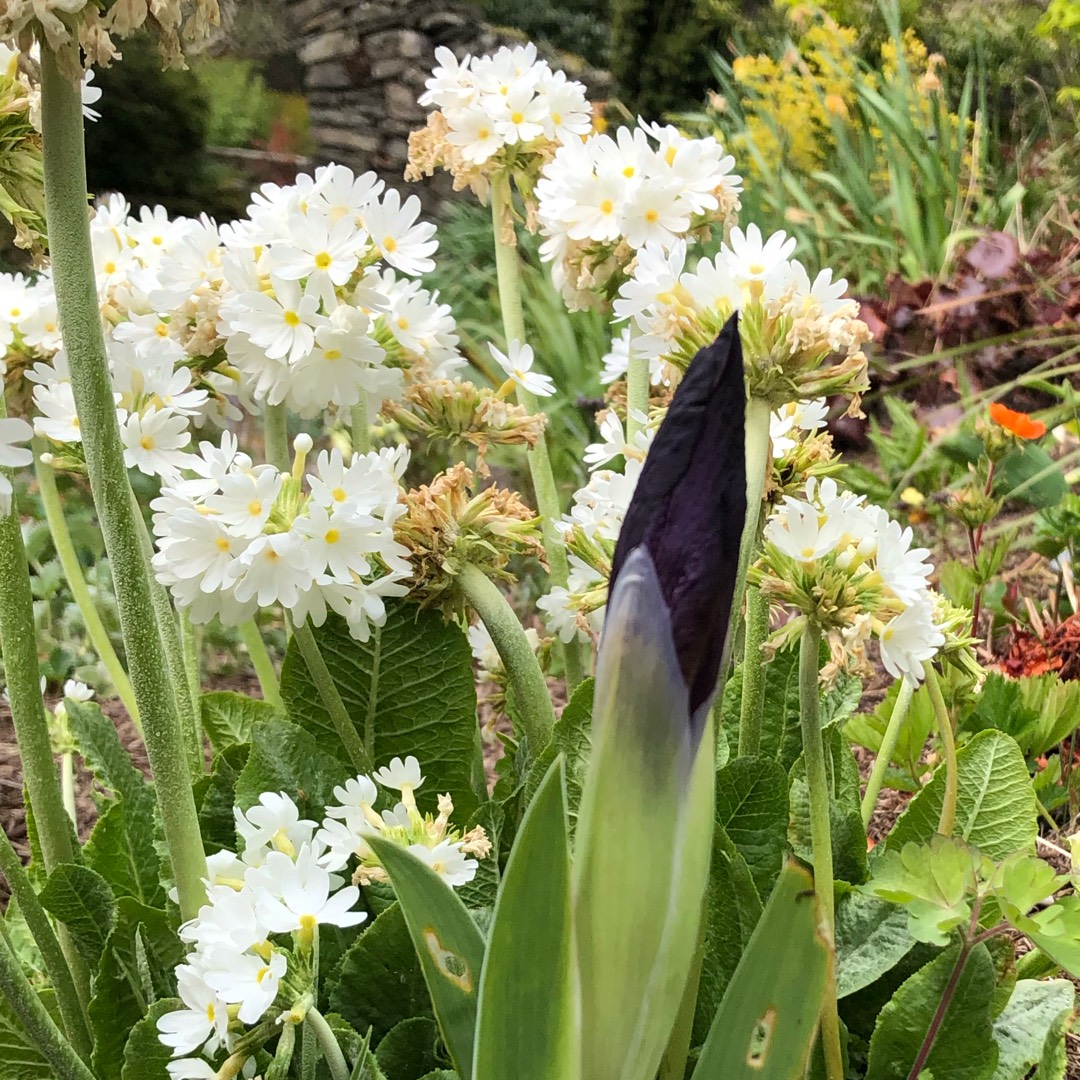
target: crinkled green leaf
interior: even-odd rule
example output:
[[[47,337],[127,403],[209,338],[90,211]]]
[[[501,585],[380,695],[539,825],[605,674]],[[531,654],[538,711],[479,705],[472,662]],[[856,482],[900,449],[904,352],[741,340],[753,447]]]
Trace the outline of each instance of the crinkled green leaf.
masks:
[[[60,864],[54,868],[39,896],[42,905],[59,921],[65,925],[82,957],[93,971],[97,967],[116,919],[116,901],[107,881],[98,873],[87,866]]]
[[[337,802],[332,790],[354,774],[354,770],[334,755],[322,749],[330,740],[320,739],[294,724],[279,720],[261,720],[254,724],[251,747],[246,762],[236,781],[235,800],[240,809],[246,809],[258,802],[260,794],[267,791],[284,792],[297,803],[302,817],[318,821],[323,818],[326,805]]]
[[[86,865],[104,878],[115,896],[127,895],[143,900],[137,863],[139,855],[132,847],[125,819],[125,810],[122,800],[116,799],[106,804],[91,833],[83,850],[83,854]],[[156,870],[157,859],[155,855],[154,862]]]
[[[202,726],[210,741],[214,753],[218,754],[232,746],[249,742],[255,722],[259,720],[283,718],[281,710],[265,701],[230,691],[203,693],[200,700]]]
[[[1019,851],[1033,851],[1037,829],[1035,798],[1024,758],[1015,741],[1008,736],[993,730],[976,734],[958,753],[958,795],[955,833],[992,860],[1002,860]],[[926,842],[937,832],[945,785],[945,765],[938,766],[931,781],[910,803],[885,841],[887,850],[897,850],[910,841]]]
[[[434,1021],[426,1017],[413,1017],[398,1024],[381,1040],[376,1050],[376,1059],[387,1080],[417,1080],[440,1065],[440,1058],[437,1050],[439,1041],[438,1029]]]
[[[236,793],[237,781],[249,757],[250,749],[249,744],[235,744],[214,757],[210,773],[199,778],[196,782],[193,789],[204,845],[210,853],[224,849],[236,851],[238,846],[235,824],[234,810],[237,800]]]
[[[907,773],[908,777],[920,775],[927,770],[920,760],[927,739],[934,723],[934,709],[926,687],[920,687],[916,692],[901,730],[892,762]],[[893,682],[885,696],[872,713],[852,716],[843,726],[847,738],[877,754],[898,696],[900,682]]]
[[[835,932],[837,997],[842,999],[870,985],[900,962],[916,943],[908,929],[908,918],[905,908],[855,890],[846,889],[838,892],[835,916],[836,921]]]
[[[996,983],[994,963],[985,945],[980,943],[969,955],[921,1076],[933,1075],[942,1080],[990,1080],[998,1061],[998,1047],[994,1040],[991,1007]],[[959,947],[955,945],[907,979],[881,1011],[871,1040],[866,1080],[906,1080],[944,993],[957,959]]]
[[[786,791],[786,774],[777,761],[761,757],[742,757],[734,760],[716,773],[716,821],[745,860],[753,878],[758,895],[767,897],[780,870],[787,841],[788,807]]]
[[[178,998],[167,998],[155,1002],[144,1017],[135,1024],[125,1046],[121,1076],[122,1080],[169,1080],[167,1065],[172,1056],[171,1049],[159,1040],[156,1021],[165,1013],[186,1007]]]
[[[34,1038],[29,1035],[12,1011],[4,995],[0,993],[0,1079],[5,1080],[55,1080],[55,1074],[46,1058],[40,1051]],[[55,1008],[48,1006],[54,1005],[51,990],[39,994],[58,1024],[60,1020]]]
[[[327,979],[326,990],[331,1009],[358,1031],[365,1032],[371,1028],[375,1045],[395,1026],[403,1020],[416,1016],[433,1016],[431,1002],[407,926],[399,906],[395,903],[378,916],[346,952]]]
[[[422,792],[450,793],[459,820],[467,820],[487,794],[476,719],[476,699],[471,650],[460,627],[445,623],[440,614],[403,601],[389,601],[385,626],[372,628],[370,640],[362,644],[351,637],[345,621],[333,615],[314,634],[349,714],[377,766],[387,763],[395,756],[415,755],[422,764],[427,781]],[[348,759],[296,645],[290,646],[282,669],[281,691],[289,718],[316,737],[319,746],[348,765]]]
[[[1064,978],[1045,981],[1022,980],[1017,983],[1006,1007],[994,1022],[993,1035],[999,1049],[998,1063],[991,1080],[1025,1080],[1033,1066],[1041,1064],[1052,1041],[1063,1043],[1062,1019],[1071,1017],[1075,999],[1075,987]]]

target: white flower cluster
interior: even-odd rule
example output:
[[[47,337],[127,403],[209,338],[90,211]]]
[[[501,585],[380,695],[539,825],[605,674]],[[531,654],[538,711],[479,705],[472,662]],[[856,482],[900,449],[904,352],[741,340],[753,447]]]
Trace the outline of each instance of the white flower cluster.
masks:
[[[927,582],[934,569],[927,560],[929,550],[913,547],[913,532],[892,520],[884,509],[865,503],[864,497],[840,490],[832,479],[810,479],[805,500],[787,497],[766,524],[764,560],[772,572],[786,581],[805,574],[804,594],[814,592],[815,576],[824,568],[847,577],[860,597],[873,597],[873,607],[854,613],[844,631],[848,649],[856,652],[871,634],[877,636],[883,665],[893,677],[907,675],[919,682],[922,677],[922,662],[931,659],[946,640],[935,622],[935,598]]]
[[[504,664],[491,636],[483,622],[479,622],[468,627],[467,636],[473,657],[479,668],[479,681],[484,682],[493,682],[505,680],[506,674]],[[525,629],[525,636],[535,654],[542,644],[537,630],[533,626]]]
[[[355,639],[367,641],[371,624],[380,625],[385,617],[384,597],[404,595],[408,591],[402,580],[412,575],[406,549],[394,539],[394,523],[405,510],[399,502],[400,479],[409,458],[406,449],[384,450],[354,457],[346,467],[339,450],[319,453],[314,473],[304,478],[304,459],[312,444],[309,436],[298,436],[293,471],[287,475],[271,465],[256,465],[238,449],[235,437],[225,432],[219,447],[203,441],[197,454],[187,455],[186,468],[195,475],[168,485],[152,504],[158,549],[152,561],[159,581],[168,586],[178,607],[188,608],[194,622],[206,622],[216,616],[229,625],[251,617],[257,608],[280,603],[299,625],[308,619],[321,626],[330,608],[345,618]]]
[[[40,89],[32,85],[30,81],[19,68],[20,50],[11,48],[0,41],[0,74],[9,79],[18,80],[26,93],[31,119],[35,127],[40,131]],[[100,120],[100,114],[91,107],[98,102],[103,94],[101,88],[91,85],[95,75],[91,69],[82,74],[81,89],[81,96],[84,118],[91,121]],[[40,63],[40,48],[35,42],[29,51],[28,55],[35,66]]]
[[[811,434],[825,427],[828,414],[828,406],[824,397],[812,400],[793,402],[772,413],[770,417],[770,438],[773,456],[776,460],[782,458],[800,442],[804,433]]]
[[[735,161],[714,138],[688,139],[674,127],[639,121],[637,128],[621,128],[614,138],[604,133],[565,143],[544,170],[536,186],[541,232],[546,238],[541,250],[542,258],[553,263],[553,278],[571,307],[589,306],[595,293],[611,282],[618,283],[637,250],[651,244],[664,252],[694,230],[725,219],[737,209],[742,182],[733,172]]]
[[[34,432],[26,421],[16,418],[0,419],[0,470],[30,465],[34,457],[31,451],[16,444],[29,440]],[[10,481],[4,472],[0,471],[0,515],[7,516],[11,511],[13,489]],[[0,368],[0,379],[2,379],[2,368]]]
[[[499,48],[494,54],[477,57],[467,55],[459,62],[451,50],[443,46],[436,50],[437,63],[418,102],[424,106],[435,106],[445,119],[448,130],[445,138],[465,162],[481,166],[508,148],[528,154],[540,142],[560,142],[589,133],[593,121],[583,85],[567,78],[564,72],[552,69],[545,60],[538,59],[536,47],[531,43],[522,46]]]

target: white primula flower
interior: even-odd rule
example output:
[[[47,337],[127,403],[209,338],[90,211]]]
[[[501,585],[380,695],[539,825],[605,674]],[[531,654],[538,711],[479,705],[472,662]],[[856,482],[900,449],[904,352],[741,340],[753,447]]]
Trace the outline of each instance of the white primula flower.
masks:
[[[331,895],[332,876],[318,861],[322,853],[319,845],[303,844],[294,861],[277,852],[271,852],[259,873],[258,912],[261,920],[274,934],[304,930],[310,932],[318,925],[353,926],[366,921],[367,913],[351,910],[359,897],[359,888],[349,885]]]
[[[374,804],[378,797],[378,790],[371,778],[361,773],[354,778],[347,780],[344,786],[335,786],[333,794],[340,805],[328,807],[326,811],[328,816],[341,818],[346,816],[348,809],[362,810]]]
[[[489,343],[489,349],[493,357],[506,374],[509,380],[521,388],[535,395],[545,397],[553,396],[557,390],[553,381],[549,376],[532,371],[534,360],[533,348],[514,339],[509,345],[507,354],[503,353],[493,345]]]
[[[124,463],[129,468],[136,468],[147,476],[173,477],[184,467],[188,455],[181,449],[188,445],[191,438],[188,418],[169,409],[152,406],[143,413],[130,413],[119,430],[124,447]]]
[[[259,803],[244,812],[234,809],[237,832],[248,847],[270,846],[290,857],[303,845],[309,842],[317,826],[315,821],[300,818],[300,812],[294,801],[285,793],[264,792],[259,798]]]
[[[384,786],[401,791],[415,791],[424,781],[418,759],[410,754],[404,761],[399,757],[394,757],[389,765],[376,770],[374,774],[374,779]]]
[[[780,511],[769,520],[764,537],[781,551],[797,561],[806,564],[813,563],[838,548],[845,535],[843,523],[830,518],[811,503],[788,498]]]
[[[217,990],[222,1000],[230,1004],[239,1004],[238,1019],[248,1025],[256,1023],[270,1007],[276,998],[280,981],[287,972],[287,960],[284,953],[274,950],[268,961],[257,955],[245,954],[228,958],[227,966],[219,969],[215,963],[214,954],[210,953],[208,959],[210,966],[205,977],[207,984]]]
[[[33,437],[34,431],[26,421],[18,418],[0,419],[0,468],[15,468],[32,464],[33,456],[31,451],[15,444],[27,441]],[[0,514],[7,515],[11,510],[12,485],[6,475],[0,472]]]
[[[42,383],[34,387],[33,396],[36,407],[42,415],[34,417],[34,432],[56,442],[67,443],[81,443],[81,430],[70,382],[63,382]]]
[[[600,425],[601,442],[590,444],[584,452],[584,460],[591,472],[620,456],[627,456],[635,452],[646,453],[650,444],[653,433],[642,428],[635,435],[632,444],[627,441],[622,423],[615,410],[611,408]],[[647,422],[647,417],[639,411],[631,409],[631,417],[644,426]]]
[[[253,538],[261,534],[283,483],[283,477],[280,471],[271,465],[256,466],[251,472],[234,472],[222,478],[220,485],[221,493],[208,496],[205,501],[206,508],[220,517],[221,522],[229,526],[236,536],[244,538]]]
[[[432,848],[422,844],[412,844],[407,849],[446,880],[447,884],[456,888],[473,881],[479,864],[475,859],[468,858],[461,850],[458,844],[445,839]]]
[[[328,311],[336,304],[335,287],[345,286],[359,265],[359,261],[369,244],[367,234],[356,227],[354,218],[343,217],[334,222],[327,216],[310,212],[305,215],[296,214],[289,221],[289,239],[273,246],[270,253],[270,261],[274,271],[280,278],[294,281],[306,278],[306,292],[320,297]]]
[[[228,1006],[205,981],[200,971],[189,963],[176,967],[177,991],[186,1008],[164,1014],[157,1021],[160,1042],[173,1049],[174,1057],[191,1053],[203,1046],[211,1054],[226,1041],[228,1025]]]
[[[83,702],[90,701],[94,696],[94,690],[79,680],[75,679],[69,679],[64,682],[63,693],[65,700],[70,700],[78,702]]]
[[[338,807],[339,816],[343,816],[343,821],[327,817],[315,839],[325,846],[325,852],[319,857],[320,864],[329,871],[337,871],[345,868],[351,858],[366,858],[372,854],[365,837],[369,835],[377,835],[379,830],[366,819],[362,812],[352,807]]]
[[[828,406],[825,398],[819,398],[814,400],[793,402],[772,413],[770,419],[770,436],[774,458],[779,459],[795,447],[799,440],[792,435],[797,432],[813,432],[825,427],[828,411]]]
[[[286,359],[291,364],[296,363],[310,352],[315,340],[315,329],[326,322],[326,318],[318,313],[319,299],[317,295],[303,294],[300,283],[271,275],[273,296],[260,292],[247,292],[235,297],[231,325],[234,330],[247,334],[253,344],[264,350],[269,359]]]
[[[166,1063],[166,1067],[170,1080],[215,1080],[218,1074],[216,1069],[209,1062],[202,1058],[181,1058],[172,1060]]]
[[[911,547],[914,533],[910,527],[902,528],[900,524],[890,518],[885,510],[875,507],[869,510],[876,526],[877,542],[875,565],[886,586],[898,599],[907,604],[916,604],[926,593],[928,580],[934,569],[927,560],[931,553],[928,549]]]
[[[929,600],[924,597],[888,622],[879,632],[879,645],[882,662],[889,674],[896,678],[906,675],[919,682],[923,679],[922,663],[931,659],[945,642],[944,634],[934,624],[934,610]]]
[[[756,224],[750,223],[745,232],[739,226],[732,229],[728,244],[722,246],[721,252],[726,258],[728,268],[737,284],[751,297],[755,298],[761,295],[767,283],[779,276],[787,275],[788,261],[796,246],[796,239],[779,230],[765,240]]]
[[[436,229],[435,224],[416,221],[422,208],[418,196],[411,195],[402,203],[400,195],[394,188],[386,190],[381,200],[373,202],[364,212],[364,224],[376,249],[386,263],[405,274],[416,276],[433,271],[436,265],[430,257],[437,249],[439,243],[433,239]]]

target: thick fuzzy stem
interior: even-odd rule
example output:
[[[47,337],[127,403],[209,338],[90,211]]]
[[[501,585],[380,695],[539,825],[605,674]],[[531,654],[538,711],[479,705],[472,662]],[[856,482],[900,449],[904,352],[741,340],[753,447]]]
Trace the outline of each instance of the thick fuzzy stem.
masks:
[[[459,569],[458,580],[463,593],[486,627],[501,658],[513,691],[513,701],[533,755],[538,752],[548,743],[555,721],[555,717],[547,685],[537,659],[519,619],[501,590],[477,566],[465,565]]]
[[[205,859],[177,709],[152,600],[150,568],[142,548],[139,522],[134,519],[100,318],[86,204],[86,180],[80,90],[61,73],[50,48],[42,47],[42,132],[47,216],[54,284],[92,491],[113,575],[130,674],[139,710],[183,919],[193,918],[204,900]]]
[[[801,637],[799,670],[800,708],[805,773],[808,788],[815,891],[824,932],[830,947],[834,939],[834,882],[830,816],[830,791],[820,721],[819,673],[821,630],[816,624],[809,622]],[[835,982],[831,979],[821,1017],[821,1036],[828,1080],[843,1080],[844,1075],[835,990]]]
[[[267,462],[284,472],[288,472],[290,458],[288,436],[288,416],[285,404],[266,405],[264,413],[264,451]]]
[[[511,212],[509,178],[499,175],[491,185],[491,204],[498,289],[505,334],[508,344],[515,339],[526,344],[518,255]],[[553,583],[566,588],[569,578],[569,564],[565,546],[557,526],[561,516],[561,505],[552,469],[545,433],[527,455],[538,511],[541,516],[544,543]],[[571,690],[583,679],[581,649],[576,641],[562,647],[568,685]],[[520,387],[517,392],[518,402],[531,413],[541,413],[542,409],[536,396]]]
[[[895,703],[869,778],[861,804],[861,812],[864,828],[868,826],[873,815],[886,772],[894,753],[916,689],[914,680],[905,675],[901,683]]]
[[[90,592],[65,519],[53,469],[42,458],[43,444],[40,439],[34,439],[36,475],[40,497],[55,549],[68,587],[76,603],[94,649],[104,665],[115,690],[136,727],[141,733],[141,723],[133,689],[127,674],[115,651]]]
[[[955,736],[950,715],[945,703],[937,673],[931,661],[926,661],[923,666],[926,681],[943,745],[945,760],[945,789],[942,808],[937,831],[945,837],[951,836],[955,825],[958,797],[958,766]]]
[[[349,1080],[350,1072],[343,1053],[331,1028],[323,1016],[312,1006],[306,1013],[305,1024],[310,1024],[318,1041],[323,1057],[327,1064],[332,1080]]]
[[[631,325],[631,341],[627,372],[627,441],[632,445],[637,434],[643,430],[645,423],[640,417],[649,418],[650,363],[648,358],[633,355],[633,325]]]
[[[761,652],[769,631],[769,604],[757,588],[749,587],[746,594],[746,624],[744,644],[744,661],[742,669],[742,689],[738,752],[740,756],[757,755],[760,745],[766,666]]]
[[[283,701],[281,697],[278,677],[263,637],[254,618],[242,622],[237,629],[242,641],[246,648],[258,679],[264,700],[279,708],[283,708]]]
[[[361,400],[351,409],[351,433],[352,449],[354,454],[366,454],[372,449],[371,432],[368,417],[368,405],[366,391],[361,391]]]

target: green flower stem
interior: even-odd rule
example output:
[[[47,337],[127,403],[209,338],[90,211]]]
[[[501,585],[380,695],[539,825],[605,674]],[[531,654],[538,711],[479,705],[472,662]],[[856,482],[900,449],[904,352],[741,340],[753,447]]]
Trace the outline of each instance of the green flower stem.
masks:
[[[318,1058],[318,1038],[314,1024],[305,1017],[301,1032],[300,1063],[299,1068],[300,1080],[316,1080],[316,1073]]]
[[[61,781],[62,797],[65,810],[73,825],[77,827],[77,813],[75,791],[73,757],[71,751],[65,751],[61,757]]]
[[[498,291],[507,345],[515,339],[525,345],[526,337],[521,291],[519,260],[513,228],[509,179],[505,175],[494,178],[491,189],[491,204]],[[561,504],[552,469],[546,431],[527,455],[537,506],[541,521],[544,544],[552,580],[558,586],[566,587],[569,579],[568,557],[557,524],[561,516]],[[583,680],[583,668],[581,650],[577,642],[559,646],[563,654],[567,681],[570,691]],[[520,386],[517,390],[517,400],[529,413],[543,413],[542,408],[536,396]],[[507,240],[504,230],[510,230],[511,239]]]
[[[958,796],[958,769],[955,736],[950,715],[945,703],[937,673],[931,660],[923,663],[923,668],[940,735],[942,739],[945,759],[945,789],[942,808],[937,831],[943,836],[950,837],[955,826]]]
[[[916,685],[913,679],[905,675],[901,683],[895,703],[869,778],[861,804],[861,812],[864,829],[868,826],[874,812],[879,794],[882,787],[887,769],[892,759],[915,693]]]
[[[188,659],[178,626],[178,618],[165,587],[159,582],[151,569],[149,579],[151,600],[163,648],[188,767],[193,782],[205,773],[205,762],[200,717],[199,692],[197,687],[193,695]],[[135,520],[146,566],[150,568],[154,550],[153,543],[139,504],[129,484],[131,512]]]
[[[137,729],[141,732],[141,723],[133,689],[127,674],[116,653],[90,592],[64,516],[53,469],[40,458],[45,447],[41,439],[35,438],[34,443],[36,476],[41,501],[56,552],[68,586],[75,600],[94,649],[104,665],[114,688]]]
[[[642,413],[647,419],[649,412],[650,384],[650,363],[648,357],[633,356],[633,345],[635,326],[632,319],[630,324],[630,352],[627,371],[627,442],[632,445],[635,437],[646,425],[635,417],[634,413]]]
[[[178,610],[180,640],[187,689],[197,717],[199,713],[199,706],[201,695],[201,652],[198,628],[193,624],[188,609]],[[201,752],[201,737],[199,737],[200,748]]]
[[[95,1080],[94,1075],[56,1024],[26,977],[8,942],[6,932],[0,936],[0,989],[34,1045],[51,1065],[59,1080]]]
[[[349,1080],[350,1071],[343,1053],[331,1029],[322,1014],[315,1007],[310,1007],[307,1011],[305,1018],[305,1024],[310,1024],[315,1034],[333,1080]]]
[[[124,461],[98,307],[86,199],[87,192],[80,90],[61,74],[51,48],[42,47],[42,129],[46,203],[54,284],[92,491],[113,574],[126,653],[153,776],[183,920],[193,918],[204,900],[206,865],[177,708],[152,599],[151,572],[141,546],[140,523],[132,516],[129,481]],[[35,814],[42,811],[34,800]]]
[[[264,451],[267,462],[287,473],[290,467],[290,452],[288,436],[288,416],[285,404],[271,405],[267,404],[264,411]]]
[[[354,767],[361,773],[370,773],[373,769],[373,747],[366,747],[350,717],[320,650],[309,623],[305,621],[301,624],[292,626],[293,637],[299,649],[322,701]]]
[[[5,878],[38,948],[55,995],[67,1037],[83,1060],[89,1060],[92,1044],[85,1009],[86,1000],[80,998],[73,975],[48,917],[15,850],[5,832],[0,829],[0,870]],[[89,997],[89,979],[87,979],[84,996]]]
[[[465,597],[477,613],[488,631],[504,665],[513,693],[513,701],[525,735],[534,755],[547,744],[556,720],[546,682],[538,661],[519,619],[504,594],[477,566],[467,564],[459,568],[458,580]]]
[[[285,708],[280,692],[278,677],[263,637],[254,618],[242,622],[237,629],[243,643],[247,650],[259,682],[264,700],[279,708]]]
[[[762,721],[766,666],[761,651],[769,631],[769,604],[756,587],[750,586],[746,594],[746,623],[744,645],[744,663],[742,669],[742,688],[738,752],[740,756],[754,756],[759,752]]]
[[[371,451],[372,447],[370,425],[368,419],[368,404],[366,391],[361,390],[361,400],[351,409],[351,440],[354,454],[365,454]]]
[[[830,792],[819,714],[819,674],[821,629],[810,621],[803,632],[800,644],[799,679],[803,758],[808,789],[815,891],[822,925],[828,944],[832,947],[835,925],[833,860],[829,804]],[[844,1080],[834,980],[827,993],[821,1017],[821,1036],[828,1080]]]

